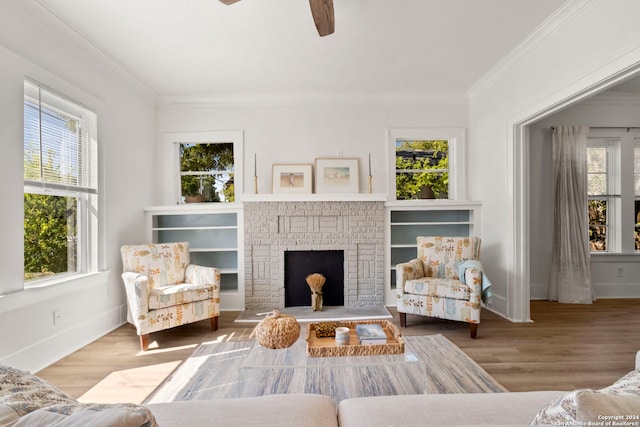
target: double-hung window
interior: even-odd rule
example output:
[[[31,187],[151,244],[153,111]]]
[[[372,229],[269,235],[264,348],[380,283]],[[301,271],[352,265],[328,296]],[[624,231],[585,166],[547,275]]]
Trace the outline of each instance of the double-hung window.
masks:
[[[24,278],[26,283],[68,275],[95,271],[97,267],[97,220],[98,216],[97,147],[97,118],[95,113],[57,93],[28,80],[24,84]]]
[[[589,241],[592,253],[629,253],[640,250],[640,215],[640,138],[637,133],[622,129],[611,129],[609,130],[592,130],[587,141]]]
[[[394,191],[395,200],[430,199],[465,199],[463,154],[464,150],[464,130],[456,128],[427,128],[425,129],[395,129],[389,131],[390,149],[390,157],[394,162],[390,175],[394,180],[391,187]]]

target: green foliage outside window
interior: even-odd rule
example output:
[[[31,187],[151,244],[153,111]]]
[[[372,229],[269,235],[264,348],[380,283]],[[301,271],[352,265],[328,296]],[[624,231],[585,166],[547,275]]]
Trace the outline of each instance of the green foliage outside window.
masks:
[[[426,140],[424,141],[404,141],[396,143],[396,199],[400,200],[433,198],[440,199],[448,199],[448,140]]]
[[[72,272],[76,270],[76,229],[77,199],[68,197],[34,194],[24,194],[24,277],[27,281],[66,272]]]
[[[181,195],[186,198],[200,197],[200,201],[211,202],[216,202],[220,201],[233,202],[235,198],[233,174],[234,166],[233,143],[199,143],[195,144],[183,143],[180,147]]]
[[[25,281],[37,279],[61,273],[76,271],[77,199],[70,197],[25,193],[24,198],[24,277]],[[37,178],[40,167],[40,158],[28,158],[24,160],[25,179]],[[43,168],[58,182],[60,175],[58,168],[54,166],[53,156],[50,152]]]
[[[588,211],[589,219],[589,231],[590,251],[607,251],[607,202],[603,200],[588,200],[589,207]]]

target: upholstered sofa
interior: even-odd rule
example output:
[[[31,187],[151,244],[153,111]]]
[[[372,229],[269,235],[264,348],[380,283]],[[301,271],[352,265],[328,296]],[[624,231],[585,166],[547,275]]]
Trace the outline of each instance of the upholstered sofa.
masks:
[[[636,368],[610,386],[599,390],[546,391],[466,394],[439,394],[384,396],[344,399],[336,406],[329,396],[308,394],[292,394],[208,401],[203,400],[137,405],[126,404],[108,405],[79,403],[50,384],[29,373],[0,365],[0,425],[5,426],[118,426],[122,427],[189,426],[311,426],[316,427],[349,426],[373,427],[380,426],[489,426],[554,425],[574,426],[585,425],[627,425],[640,425],[640,358]]]

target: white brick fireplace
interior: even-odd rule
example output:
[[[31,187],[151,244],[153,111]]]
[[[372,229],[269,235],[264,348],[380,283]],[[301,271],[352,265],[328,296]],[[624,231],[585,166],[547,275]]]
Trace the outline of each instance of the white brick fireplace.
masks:
[[[247,308],[281,308],[285,306],[285,290],[284,277],[285,251],[344,250],[344,299],[346,307],[384,306],[384,232],[385,210],[384,201],[255,201],[244,204],[245,294],[245,304]]]

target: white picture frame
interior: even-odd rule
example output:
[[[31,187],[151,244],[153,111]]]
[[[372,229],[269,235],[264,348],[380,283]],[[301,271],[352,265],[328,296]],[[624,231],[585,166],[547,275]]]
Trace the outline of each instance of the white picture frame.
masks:
[[[355,194],[359,193],[359,158],[317,158],[315,161],[315,183],[316,193],[348,193]]]
[[[313,164],[272,164],[272,192],[275,194],[312,194],[313,172]]]

